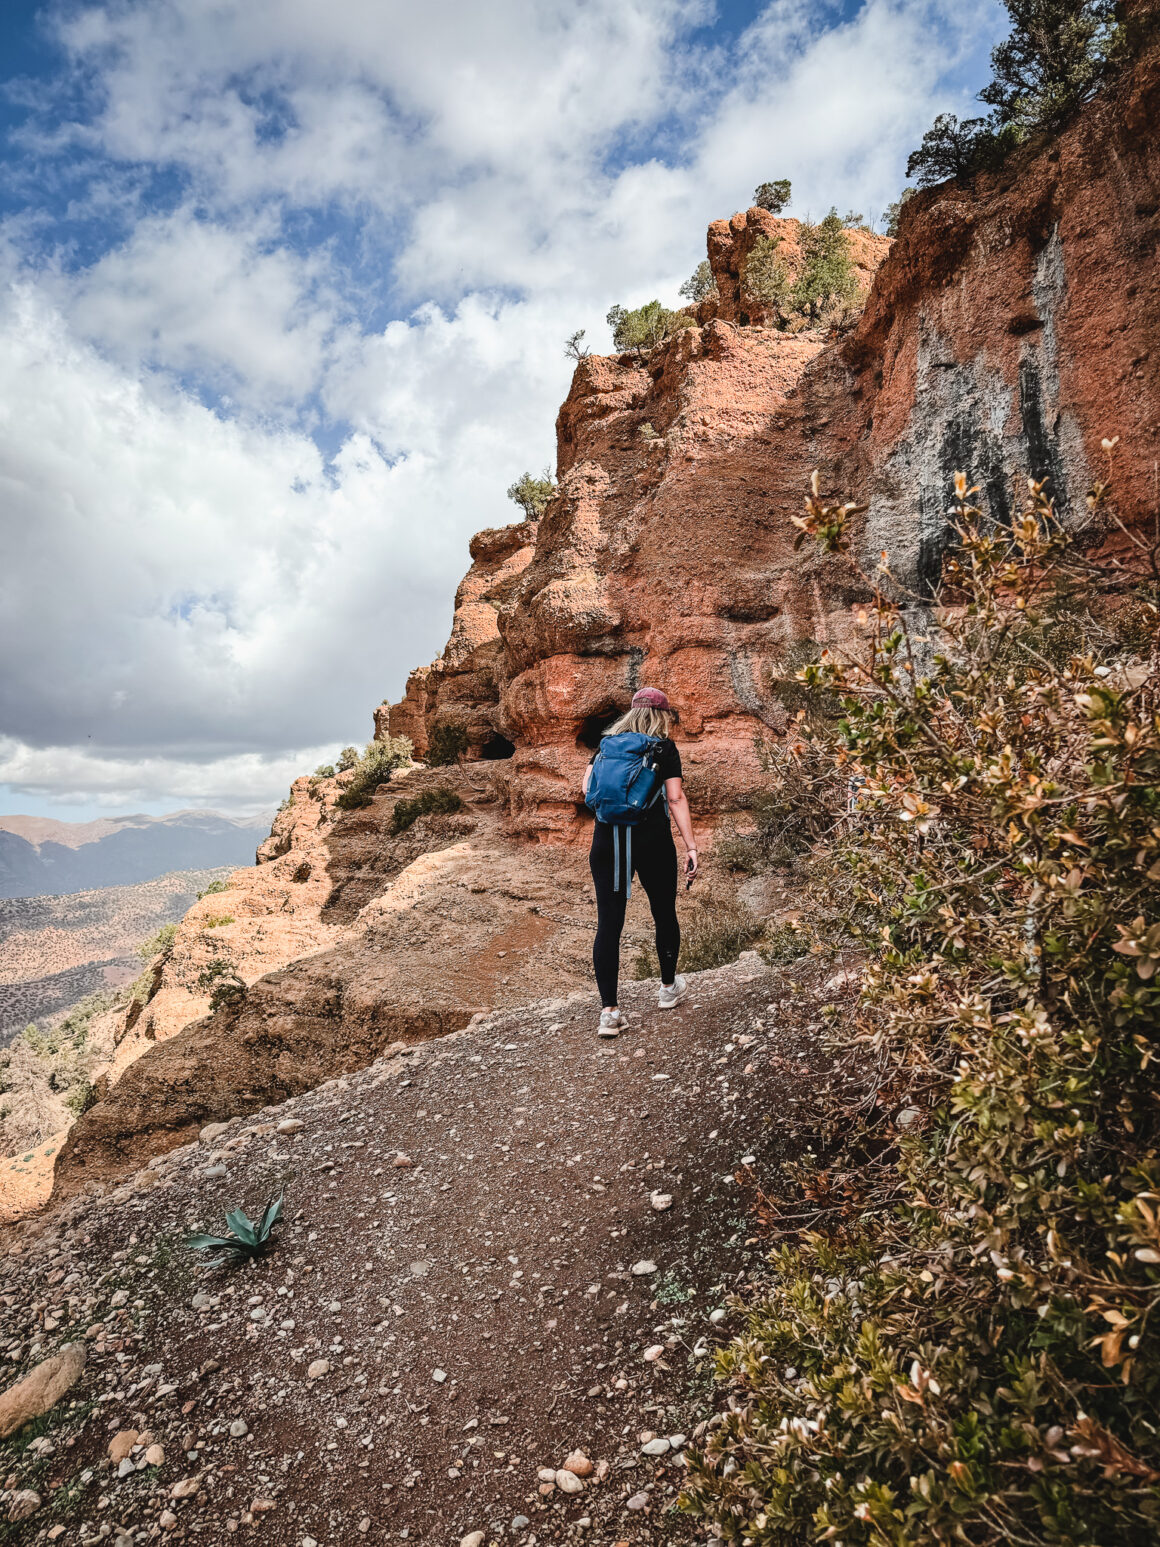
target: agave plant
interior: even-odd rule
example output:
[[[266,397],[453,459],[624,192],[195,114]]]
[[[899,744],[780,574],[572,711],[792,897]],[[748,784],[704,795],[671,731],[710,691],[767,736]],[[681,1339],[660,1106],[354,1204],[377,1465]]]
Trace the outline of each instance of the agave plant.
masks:
[[[226,1214],[226,1221],[230,1234],[225,1236],[206,1234],[194,1234],[183,1243],[192,1250],[201,1251],[219,1250],[224,1254],[207,1265],[216,1266],[228,1261],[238,1263],[256,1258],[264,1253],[271,1241],[273,1228],[282,1216],[283,1195],[279,1195],[278,1199],[268,1205],[257,1222],[252,1221],[240,1207]]]

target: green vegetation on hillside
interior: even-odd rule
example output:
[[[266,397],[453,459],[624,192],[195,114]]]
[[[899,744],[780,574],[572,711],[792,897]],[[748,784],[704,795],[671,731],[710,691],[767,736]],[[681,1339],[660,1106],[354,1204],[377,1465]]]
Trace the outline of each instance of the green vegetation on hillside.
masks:
[[[978,97],[992,109],[987,115],[960,121],[954,114],[941,114],[908,161],[907,173],[924,187],[952,178],[963,178],[997,165],[1011,150],[1037,132],[1055,132],[1132,57],[1132,42],[1120,0],[1004,0],[1011,22],[1011,33],[991,51],[992,79]]]
[[[730,1544],[846,1543],[846,1547],[1113,1543],[1144,1547],[1160,1538],[1160,1139],[1155,1063],[1160,1010],[1160,567],[1149,545],[1120,528],[1118,560],[1100,564],[1089,540],[1117,524],[1106,485],[1095,485],[1087,512],[1059,517],[1040,483],[1006,529],[986,522],[963,475],[956,476],[953,544],[933,613],[882,570],[865,582],[864,648],[848,661],[828,654],[801,672],[804,687],[840,698],[842,719],[828,732],[823,714],[801,732],[849,814],[814,851],[802,946],[830,952],[844,944],[866,955],[860,1002],[851,1020],[831,1022],[838,1075],[820,1096],[827,1149],[771,1211],[776,1247],[768,1287],[717,1364],[731,1401],[692,1460],[684,1503]],[[822,499],[816,478],[799,527],[828,554],[846,554],[852,505]]]
[[[338,796],[335,803],[341,810],[355,810],[369,805],[379,784],[389,783],[393,771],[410,763],[413,749],[411,741],[405,737],[389,737],[384,740],[371,740],[353,765],[354,776]]]
[[[463,801],[459,794],[446,785],[440,785],[423,791],[413,798],[398,800],[393,808],[389,831],[396,836],[409,829],[419,817],[428,814],[457,812],[463,808]]]
[[[654,300],[632,311],[615,304],[608,312],[606,320],[612,331],[614,348],[619,352],[632,352],[641,357],[683,328],[695,325],[695,319],[685,312],[669,310],[658,300]]]

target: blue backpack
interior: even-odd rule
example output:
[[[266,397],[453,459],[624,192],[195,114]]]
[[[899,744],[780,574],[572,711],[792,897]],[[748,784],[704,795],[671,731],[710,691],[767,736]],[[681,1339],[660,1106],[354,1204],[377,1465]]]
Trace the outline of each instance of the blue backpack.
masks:
[[[663,784],[658,763],[659,739],[635,733],[623,733],[603,737],[593,764],[585,802],[599,821],[613,827],[614,859],[614,890],[620,890],[620,829],[626,828],[626,865],[627,877],[626,896],[631,896],[631,828],[649,812],[663,796]]]

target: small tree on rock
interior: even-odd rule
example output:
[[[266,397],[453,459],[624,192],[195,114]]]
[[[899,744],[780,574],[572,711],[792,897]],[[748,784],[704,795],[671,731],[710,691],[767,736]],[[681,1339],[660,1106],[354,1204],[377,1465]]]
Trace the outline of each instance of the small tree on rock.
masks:
[[[818,225],[803,224],[801,231],[803,266],[794,284],[791,297],[794,307],[807,317],[818,320],[838,306],[853,301],[857,291],[857,280],[843,223],[833,208]]]
[[[607,314],[606,321],[612,330],[614,346],[618,352],[634,351],[639,355],[645,354],[682,328],[693,324],[693,319],[684,314],[665,308],[659,300],[654,300],[632,311],[618,305],[613,306]]]
[[[680,286],[679,294],[694,304],[717,294],[717,286],[708,259],[701,261],[690,277]]]
[[[773,181],[763,182],[756,187],[753,198],[753,205],[779,215],[791,199],[791,182],[787,178]]]
[[[556,492],[556,486],[546,468],[541,478],[534,477],[530,472],[524,472],[517,481],[507,489],[507,497],[517,504],[524,512],[526,520],[539,520]]]

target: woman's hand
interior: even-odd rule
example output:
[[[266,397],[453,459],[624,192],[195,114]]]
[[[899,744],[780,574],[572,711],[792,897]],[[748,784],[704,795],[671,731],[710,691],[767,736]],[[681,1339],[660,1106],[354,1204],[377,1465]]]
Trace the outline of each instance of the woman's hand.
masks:
[[[687,851],[685,861],[685,872],[687,888],[699,872],[698,851],[694,846]]]

